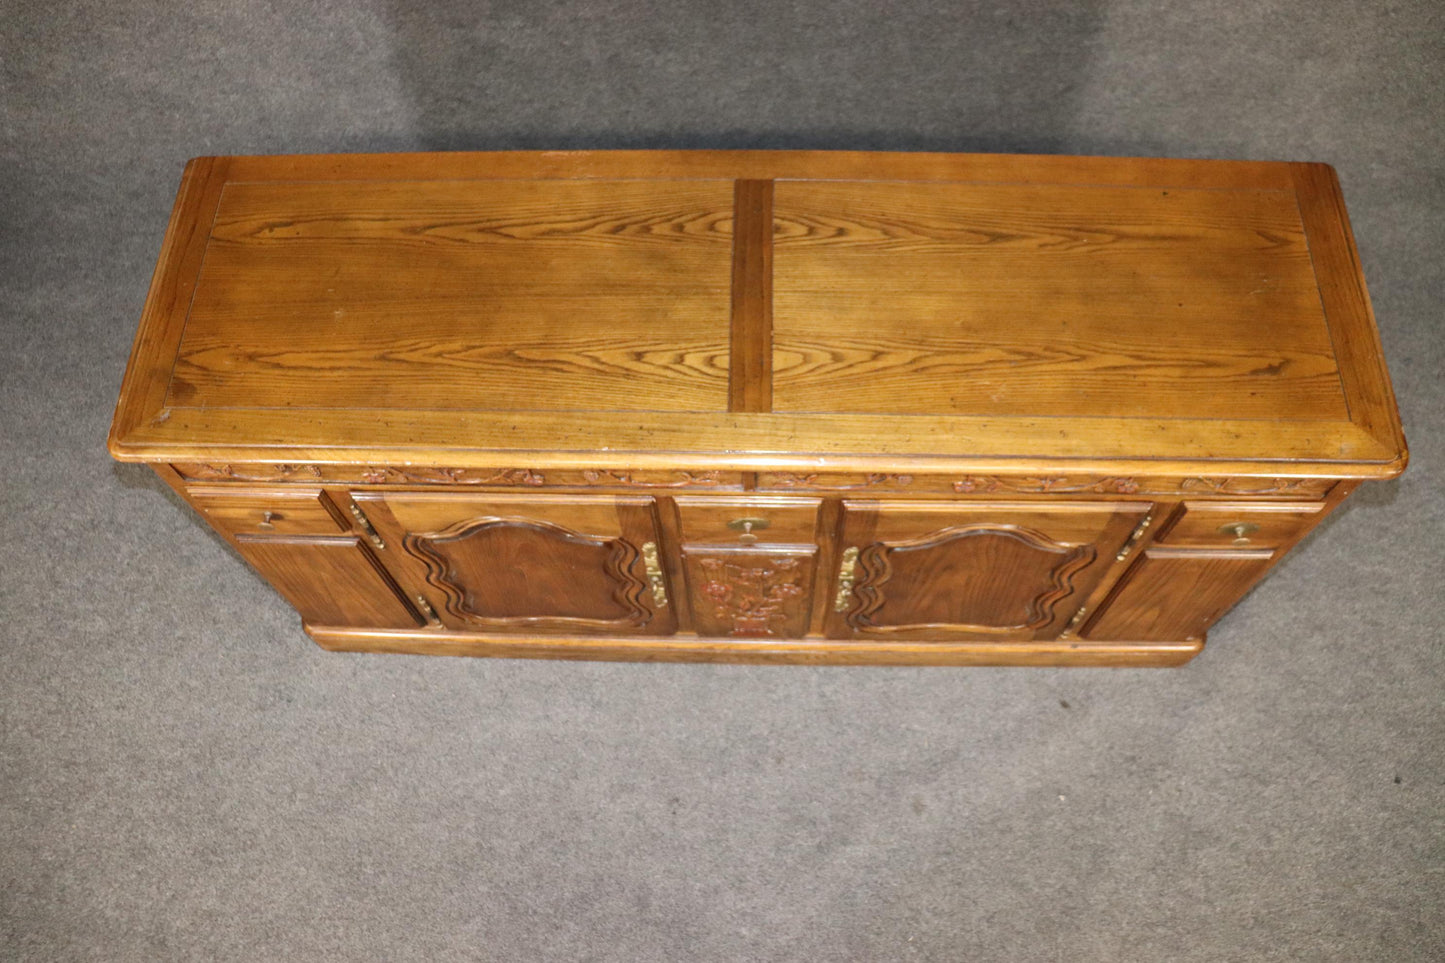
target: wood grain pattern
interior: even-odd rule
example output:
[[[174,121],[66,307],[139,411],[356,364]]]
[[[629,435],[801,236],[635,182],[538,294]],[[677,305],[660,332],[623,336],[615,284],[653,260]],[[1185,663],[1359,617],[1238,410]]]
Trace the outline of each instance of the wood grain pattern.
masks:
[[[1324,504],[1285,502],[1274,505],[1263,505],[1248,501],[1203,502],[1190,500],[1184,503],[1181,512],[1158,534],[1159,544],[1213,548],[1276,548],[1312,527],[1324,511]],[[1227,531],[1235,526],[1244,526],[1241,531]]]
[[[177,347],[186,323],[209,238],[209,230],[231,166],[226,158],[196,158],[186,165],[136,335],[108,440],[113,455],[124,450],[124,438],[148,423],[163,423],[167,415],[165,402]]]
[[[405,548],[428,564],[428,582],[446,593],[446,611],[467,625],[498,628],[576,623],[580,627],[640,630],[651,620],[651,612],[641,599],[648,586],[638,572],[639,547],[624,539],[590,536],[557,525],[525,519],[484,516],[466,519],[441,532],[407,534]]]
[[[1199,160],[1166,158],[916,152],[741,150],[561,150],[473,152],[243,156],[228,158],[237,180],[344,182],[396,179],[438,180],[503,179],[740,179],[763,180],[802,178],[839,180],[952,181],[1274,190],[1290,190],[1293,164],[1279,162]]]
[[[1177,548],[1154,547],[1147,550],[1079,633],[1086,639],[1112,640],[1121,638],[1168,641],[1201,639],[1205,630],[1267,572],[1274,552],[1248,549],[1217,551]]]
[[[756,491],[832,491],[887,490],[890,498],[896,495],[950,493],[959,495],[1038,494],[1177,495],[1181,494],[1264,497],[1323,498],[1334,484],[1333,479],[1264,477],[1260,478],[1204,476],[1166,477],[1144,475],[1114,476],[1062,475],[969,475],[961,477],[883,473],[856,474],[833,472],[762,472],[757,479]]]
[[[721,490],[742,488],[741,474],[714,471],[662,470],[621,471],[608,469],[559,470],[546,472],[528,468],[474,468],[340,464],[217,464],[183,463],[172,466],[186,479],[196,481],[239,482],[328,482],[396,486],[442,486],[472,488],[584,488],[689,489]]]
[[[817,547],[810,546],[756,545],[758,546],[685,546],[682,551],[698,634],[718,638],[800,638],[808,631]]]
[[[403,546],[403,550],[383,553],[409,591],[425,595],[450,628],[552,634],[668,634],[677,628],[672,608],[658,606],[649,594],[641,554],[644,545],[661,541],[654,499],[645,497],[534,494],[530,495],[430,492],[353,492],[352,497],[388,546]]]
[[[406,182],[354,184],[230,183],[222,196],[166,403],[200,407],[404,407],[551,410],[569,409],[726,410],[732,190],[728,182]]]
[[[853,606],[829,619],[828,635],[833,638],[881,636],[942,641],[975,638],[1023,640],[1055,638],[1104,573],[1109,562],[1150,508],[1149,503],[1057,501],[1047,503],[1001,502],[969,503],[848,500],[844,500],[841,544],[859,548]]]
[[[112,449],[126,460],[225,463],[256,461],[384,463],[388,457],[424,464],[486,467],[521,458],[538,470],[589,468],[667,470],[808,471],[827,467],[843,471],[924,473],[1127,474],[1146,465],[1160,473],[1210,475],[1311,475],[1336,478],[1389,478],[1401,468],[1381,442],[1351,423],[1185,419],[1127,421],[1066,415],[1032,418],[857,414],[671,413],[663,420],[623,417],[614,412],[569,411],[564,418],[551,411],[469,412],[463,417],[449,411],[314,409],[282,418],[272,410],[168,408],[163,422],[138,428]]]
[[[146,461],[294,604],[323,646],[358,650],[590,658],[893,664],[1178,665],[1199,651],[1204,630],[1363,480],[1398,475],[1408,457],[1337,180],[1324,165],[927,154],[564,151],[480,154],[201,158],[187,167],[120,395],[108,447],[117,458]]]
[[[214,487],[210,488],[192,486],[189,490],[191,501],[217,527],[236,534],[308,534],[317,535],[338,534],[348,527],[320,489],[248,489],[241,491]]]
[[[729,411],[766,412],[772,408],[773,359],[772,346],[772,251],[774,227],[773,204],[773,185],[771,181],[738,180],[735,187],[735,211]]]
[[[1290,193],[987,185],[781,182],[776,187],[774,394],[777,410],[1035,415],[1064,411],[1099,417],[1193,417],[1344,420],[1348,414],[1295,200]]]
[[[1017,634],[1037,632],[1058,621],[1057,604],[1078,590],[1073,578],[1098,557],[1094,546],[1062,544],[1035,530],[1004,524],[991,523],[954,527],[914,539],[869,545],[859,554],[863,576],[854,589],[859,603],[845,618],[852,628],[870,631],[891,630]]]
[[[1335,171],[1325,164],[1297,164],[1291,168],[1302,219],[1309,232],[1312,262],[1321,300],[1332,321],[1333,348],[1339,360],[1341,381],[1348,400],[1352,420],[1387,448],[1397,452],[1396,470],[1404,470],[1408,455],[1398,411],[1352,231]]]
[[[423,623],[366,546],[356,536],[264,536],[242,535],[233,542],[244,558],[297,610],[308,625],[401,628],[418,626]]]
[[[788,152],[508,152],[486,154],[198,159],[189,170],[117,413],[110,449],[123,460],[407,463],[472,469],[526,460],[532,470],[667,470],[686,457],[688,470],[921,472],[934,471],[1128,474],[1139,459],[1175,474],[1391,477],[1407,458],[1333,174],[1308,165],[1132,159]],[[775,265],[775,408],[822,406],[838,415],[723,411],[729,399],[735,181],[778,181],[775,259],[801,256],[810,273],[793,278]],[[861,270],[840,280],[869,290],[815,290],[798,310],[839,320],[840,331],[788,330],[787,285],[836,278],[839,257]],[[786,208],[787,192],[843,205]],[[903,304],[915,313],[904,326],[885,323]]]
[[[681,535],[684,541],[694,544],[813,543],[817,540],[817,523],[821,500],[816,498],[739,495],[735,496],[705,496],[681,495],[674,498],[679,514]],[[737,525],[746,519],[755,519],[761,524],[745,531]]]

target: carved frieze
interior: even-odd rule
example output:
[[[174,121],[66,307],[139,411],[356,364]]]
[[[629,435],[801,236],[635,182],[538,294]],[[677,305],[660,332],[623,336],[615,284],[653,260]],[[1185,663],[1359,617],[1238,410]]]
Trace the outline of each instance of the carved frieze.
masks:
[[[587,484],[601,486],[625,486],[647,488],[685,488],[716,487],[721,484],[721,473],[717,471],[694,472],[688,471],[637,472],[606,470],[585,470],[580,473]]]
[[[173,466],[186,480],[210,482],[293,482],[386,485],[406,485],[520,488],[554,487],[559,488],[721,489],[741,487],[737,475],[727,476],[721,471],[653,470],[645,471],[624,471],[600,469],[542,471],[524,468],[486,469],[404,466],[376,466],[333,464],[292,464],[258,463],[238,464],[178,463]]]
[[[1081,494],[1171,496],[1200,495],[1323,498],[1336,482],[1329,478],[1182,476],[1007,475],[999,474],[954,476],[887,473],[767,472],[758,474],[758,491],[799,490],[832,491],[886,490],[948,493],[968,495],[1009,494]],[[585,469],[544,471],[524,468],[486,469],[436,467],[258,463],[239,464],[179,463],[173,466],[187,480],[209,482],[283,482],[521,488],[739,489],[738,475],[718,471]]]
[[[898,474],[872,473],[860,475],[851,475],[832,473],[802,473],[774,472],[760,476],[760,488],[766,479],[766,488],[827,488],[837,490],[848,490],[890,487],[902,488],[910,486],[914,479],[910,474]]]
[[[1034,475],[984,474],[959,476],[937,475],[767,472],[759,475],[758,490],[781,490],[847,491],[870,490],[889,490],[968,495],[1011,494],[1080,494],[1170,496],[1206,495],[1323,498],[1336,482],[1326,478],[1288,478],[1212,476]]]

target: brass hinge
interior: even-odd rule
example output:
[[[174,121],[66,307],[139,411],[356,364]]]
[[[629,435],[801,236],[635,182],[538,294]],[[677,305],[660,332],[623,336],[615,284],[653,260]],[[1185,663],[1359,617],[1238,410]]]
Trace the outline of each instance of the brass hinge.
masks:
[[[642,547],[642,552],[646,573],[655,604],[660,608],[666,607],[668,603],[665,581],[660,563],[657,546],[654,542],[647,542]]]
[[[859,551],[858,547],[849,547],[842,553],[837,583],[837,591],[834,603],[835,611],[840,613],[847,612],[853,601],[852,591],[856,576],[856,567]]]
[[[1134,530],[1116,556],[1116,561],[1123,561],[1131,552],[1150,526],[1152,522],[1152,513],[1146,515]]]
[[[385,543],[375,530],[359,506],[353,501],[348,501],[348,508],[358,526],[377,549],[385,549]]]

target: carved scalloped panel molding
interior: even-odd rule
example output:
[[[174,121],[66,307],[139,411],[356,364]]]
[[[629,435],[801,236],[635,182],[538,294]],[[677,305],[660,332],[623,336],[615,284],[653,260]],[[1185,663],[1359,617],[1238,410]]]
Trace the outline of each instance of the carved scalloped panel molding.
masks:
[[[853,588],[859,603],[844,617],[849,627],[866,632],[904,632],[922,629],[1007,634],[1030,633],[1058,621],[1057,603],[1075,592],[1074,576],[1090,566],[1097,556],[1093,545],[1071,545],[1058,542],[1035,530],[1006,525],[976,524],[948,528],[908,540],[874,543],[864,547],[858,557],[861,576]],[[1023,550],[1041,555],[1039,572],[1003,572],[1013,590],[1022,589],[1020,607],[1002,618],[975,621],[903,620],[902,615],[884,619],[886,605],[905,613],[909,604],[932,603],[947,596],[963,597],[963,593],[944,592],[945,586],[930,583],[924,594],[917,583],[909,583],[906,576],[895,583],[902,555],[911,555],[920,562],[911,566],[916,580],[927,566],[923,560],[932,554],[934,565],[956,576],[958,569],[966,572],[970,582],[1000,577],[989,562],[997,561],[987,552],[988,539],[1001,539],[1015,543]],[[948,555],[971,550],[978,556],[967,564]],[[1023,578],[1033,573],[1038,576],[1037,590],[1031,596]],[[986,593],[991,603],[999,598],[999,592]]]

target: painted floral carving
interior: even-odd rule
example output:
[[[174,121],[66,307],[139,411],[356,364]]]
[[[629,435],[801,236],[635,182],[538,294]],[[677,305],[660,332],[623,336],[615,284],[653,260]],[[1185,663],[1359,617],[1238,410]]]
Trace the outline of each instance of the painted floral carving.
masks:
[[[954,491],[960,493],[994,492],[1039,493],[1055,492],[1080,493],[1134,494],[1140,491],[1140,483],[1132,477],[1077,478],[1068,476],[967,476],[952,483]]]
[[[708,581],[701,586],[701,594],[713,604],[715,618],[731,625],[731,635],[741,637],[765,637],[775,635],[780,627],[796,616],[795,608],[806,591],[800,583],[804,569],[798,558],[785,557],[768,560],[762,564],[744,565],[718,558],[703,558],[700,563]]]
[[[723,486],[722,473],[718,471],[693,472],[681,471],[636,472],[594,469],[557,471],[545,474],[539,470],[523,468],[485,469],[411,466],[374,466],[258,463],[237,465],[189,463],[173,466],[187,479],[195,481],[284,482],[290,481],[388,485],[434,485],[529,488],[548,486],[561,487],[709,488]]]
[[[715,471],[703,472],[693,472],[681,470],[663,473],[664,477],[658,478],[640,473],[606,470],[583,470],[582,475],[588,484],[597,485],[620,485],[651,488],[677,488],[714,486],[720,484],[720,473]]]

